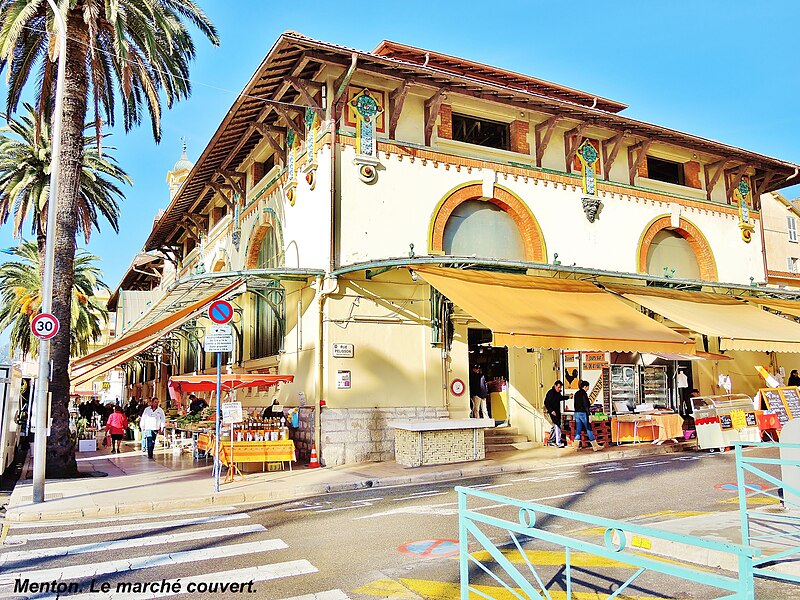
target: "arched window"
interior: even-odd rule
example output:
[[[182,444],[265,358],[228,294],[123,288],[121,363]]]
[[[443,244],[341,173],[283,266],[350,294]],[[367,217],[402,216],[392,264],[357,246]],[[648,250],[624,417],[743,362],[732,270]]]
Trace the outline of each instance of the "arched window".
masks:
[[[526,260],[525,242],[513,217],[493,203],[479,200],[467,200],[458,205],[451,213],[445,225],[443,236],[443,250],[447,255],[473,256],[522,261]]]
[[[253,333],[251,351],[251,358],[261,358],[278,354],[281,347],[282,331],[279,310],[280,303],[276,301],[278,295],[265,288],[253,293]],[[280,263],[281,252],[274,229],[270,226],[262,238],[254,268],[258,269],[278,267]]]
[[[700,267],[694,250],[688,240],[675,231],[667,229],[663,229],[656,233],[647,251],[646,268],[648,274],[656,276],[671,276],[675,278],[697,280],[702,279]]]

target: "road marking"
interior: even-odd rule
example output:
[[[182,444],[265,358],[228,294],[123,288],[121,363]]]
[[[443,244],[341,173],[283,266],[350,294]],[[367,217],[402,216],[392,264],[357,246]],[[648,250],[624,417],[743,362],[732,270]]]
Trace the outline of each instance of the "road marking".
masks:
[[[287,600],[350,600],[348,596],[341,590],[329,590],[331,591],[321,592],[284,599]]]
[[[457,502],[449,502],[447,503],[419,506],[408,506],[400,507],[367,515],[356,517],[352,520],[357,520],[404,514],[435,516],[453,516],[458,514]]]
[[[670,459],[673,461],[691,461],[700,460],[700,457],[696,456],[684,456],[680,457],[674,457]]]
[[[395,502],[420,499],[448,494],[450,492],[442,491],[440,492],[429,492],[424,495],[418,494],[420,495],[413,495],[394,499],[391,501]]]
[[[181,595],[188,593],[187,589],[190,584],[214,584],[221,585],[233,583],[246,583],[251,581],[255,583],[318,572],[318,569],[306,560],[298,560],[273,564],[225,571],[181,578],[166,581],[169,586],[179,582],[181,589]],[[166,593],[126,593],[122,596],[127,600],[148,600],[158,598],[172,597],[178,595],[170,591]],[[70,596],[70,600],[89,600],[120,599],[120,593],[113,592],[105,595],[94,593]],[[348,600],[347,596],[323,595],[319,594],[306,597],[322,600]],[[55,600],[58,596],[53,595],[44,597],[48,600]],[[219,591],[202,595],[216,597]],[[322,594],[330,594],[330,591]]]
[[[302,506],[298,508],[285,509],[285,512],[295,512],[312,510],[320,508],[327,505],[331,505],[333,503],[330,501],[324,501],[320,502],[311,503],[305,502],[294,503]]]
[[[379,580],[354,591],[354,593],[385,598],[391,597],[400,600],[420,599],[425,600],[438,600],[460,597],[460,584],[456,583],[404,578],[400,578],[397,582],[389,579]],[[479,592],[482,597],[497,600],[518,600],[524,596],[524,592],[519,588],[513,588],[513,592],[501,586],[477,585],[470,586]],[[594,600],[598,598],[597,592],[580,592],[572,591],[572,600]],[[558,590],[547,590],[553,600],[567,600],[566,592]],[[659,600],[650,596],[637,596],[625,594],[626,600]],[[386,593],[398,590],[396,595]]]
[[[623,471],[627,471],[629,468],[621,467],[608,467],[592,471],[587,471],[587,473],[591,475],[596,474],[601,474],[613,472]]]
[[[479,484],[471,486],[464,486],[473,489],[477,489],[481,490],[492,489],[511,486],[511,483],[504,484]]]
[[[168,521],[155,520],[150,522],[131,524],[124,527],[125,532],[159,529],[168,529],[187,526],[222,522],[236,520],[241,520],[250,518],[247,513],[238,513],[236,514]],[[8,536],[7,544],[24,543],[28,541],[38,540],[81,537],[110,534],[119,534],[123,529],[119,525],[96,528],[16,535]]]
[[[666,461],[647,461],[645,462],[637,463],[633,465],[634,468],[638,468],[649,467],[662,464],[667,464]]]
[[[576,472],[566,472],[558,474],[548,476],[536,477],[529,477],[517,479],[513,479],[512,481],[517,482],[533,482],[548,481],[560,479],[571,478],[576,476],[580,473]]]
[[[67,526],[75,526],[76,520],[72,520],[33,522],[23,522],[10,524],[14,530],[37,528],[49,528]],[[123,521],[127,521],[153,518],[153,513],[141,513],[136,515],[122,515],[113,517],[90,519],[80,519],[80,524],[83,525],[112,522],[115,523]],[[206,514],[212,512],[220,512],[237,510],[237,506],[226,506],[224,507],[205,507],[201,509],[158,513],[159,518],[197,514]]]
[[[546,500],[557,499],[579,495],[586,493],[583,490],[574,492],[557,495],[525,500],[522,502],[538,502]],[[478,511],[501,507],[506,507],[511,505],[506,503],[498,503],[500,504],[495,504],[483,506],[471,509],[475,511]]]
[[[0,584],[13,584],[14,580],[27,578],[41,581],[58,580],[85,579],[106,574],[161,567],[206,560],[215,560],[256,553],[289,548],[287,544],[278,538],[263,541],[223,546],[216,546],[197,550],[181,551],[172,553],[117,560],[47,569],[11,573],[5,572],[0,576]],[[203,581],[212,581],[208,575],[203,575]]]
[[[773,505],[781,503],[778,499],[769,497],[747,497],[747,504],[760,505]],[[739,500],[739,496],[723,500],[719,500],[720,503],[733,504],[739,505]]]
[[[4,565],[8,568],[8,563],[18,562],[31,559],[49,558],[103,551],[110,551],[148,546],[154,546],[173,543],[231,536],[266,531],[263,525],[254,524],[222,529],[183,532],[165,535],[160,535],[101,542],[24,551],[14,551],[0,554],[0,565]]]

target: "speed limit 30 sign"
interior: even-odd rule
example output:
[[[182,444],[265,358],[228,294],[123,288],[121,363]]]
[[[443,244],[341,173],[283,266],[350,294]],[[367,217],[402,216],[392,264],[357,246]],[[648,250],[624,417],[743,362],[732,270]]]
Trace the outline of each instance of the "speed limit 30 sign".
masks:
[[[58,320],[53,314],[47,313],[38,313],[32,320],[30,326],[34,336],[42,340],[48,340],[53,338],[58,332],[60,328],[60,324]]]

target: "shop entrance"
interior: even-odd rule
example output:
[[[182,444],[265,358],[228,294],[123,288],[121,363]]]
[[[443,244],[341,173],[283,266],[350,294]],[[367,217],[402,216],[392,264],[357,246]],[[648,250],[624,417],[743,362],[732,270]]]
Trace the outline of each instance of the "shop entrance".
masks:
[[[498,424],[509,424],[508,385],[509,374],[508,363],[508,348],[492,346],[492,330],[469,328],[468,333],[468,346],[469,368],[470,374],[474,365],[478,365],[486,379],[489,390],[489,397],[487,402],[489,415]]]

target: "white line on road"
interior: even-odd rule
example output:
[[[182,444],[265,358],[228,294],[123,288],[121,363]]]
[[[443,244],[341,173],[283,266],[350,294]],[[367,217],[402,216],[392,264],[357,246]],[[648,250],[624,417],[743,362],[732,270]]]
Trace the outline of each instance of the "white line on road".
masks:
[[[10,523],[11,528],[15,530],[37,528],[49,528],[65,526],[75,526],[77,520],[63,520],[61,521],[27,522],[16,523]],[[204,507],[201,509],[158,513],[160,518],[179,516],[185,516],[195,514],[207,514],[213,512],[219,512],[237,510],[237,506],[222,506],[220,507]],[[143,513],[135,515],[123,515],[112,517],[92,519],[80,519],[81,525],[95,524],[100,523],[128,521],[143,519],[152,519],[152,513]]]
[[[624,467],[613,467],[609,468],[605,468],[592,471],[587,471],[588,474],[598,474],[614,472],[621,471],[627,471],[628,469]]]
[[[419,506],[404,506],[376,513],[353,518],[353,520],[358,520],[402,514],[437,516],[453,516],[458,514],[457,502],[449,502],[447,503]]]
[[[120,600],[148,600],[179,595],[171,590],[176,583],[180,585],[180,594],[190,593],[207,596],[220,594],[222,585],[234,583],[244,584],[245,589],[250,581],[256,583],[281,578],[314,573],[319,570],[306,560],[298,560],[279,563],[212,573],[165,581],[171,591],[165,592],[148,593],[114,592],[103,595],[95,593],[84,594],[75,596],[69,596],[70,600]],[[205,584],[212,585],[217,584],[217,588],[212,592],[210,587],[208,592],[198,594],[197,590],[188,591],[191,584]],[[347,596],[325,596],[319,595],[320,600],[332,600],[347,599]],[[49,595],[34,597],[43,600],[56,600],[57,596]],[[254,586],[253,592],[258,593],[258,588]],[[268,597],[259,593],[258,597]]]
[[[221,529],[194,531],[119,540],[49,548],[42,548],[34,550],[6,552],[0,555],[0,565],[10,568],[8,564],[33,559],[49,558],[103,551],[110,551],[148,546],[155,546],[180,542],[193,541],[266,531],[265,526],[258,524],[252,524],[243,526]]]
[[[284,599],[287,600],[350,600],[348,596],[341,590],[331,590],[326,592],[321,592]]]
[[[649,467],[661,464],[667,464],[667,461],[648,461],[639,463],[633,465],[634,468]]]
[[[0,585],[12,585],[16,579],[31,579],[39,581],[83,579],[83,580],[105,574],[125,572],[135,570],[155,568],[164,566],[173,567],[178,564],[215,559],[213,560],[288,548],[287,544],[279,539],[262,541],[215,547],[133,558],[39,570],[10,573],[4,572],[0,577]],[[212,581],[208,576],[204,576],[204,581]]]
[[[429,492],[424,495],[418,494],[420,495],[413,495],[394,499],[391,501],[396,502],[410,500],[414,500],[421,499],[448,494],[450,492],[444,491],[439,492]]]
[[[473,489],[477,489],[482,490],[498,488],[514,485],[510,483],[505,484],[479,484],[471,486],[464,486]]]
[[[511,481],[518,482],[542,482],[551,481],[576,477],[580,473],[576,472],[568,472],[562,473],[556,475],[515,479]]]
[[[581,495],[585,493],[584,491],[578,491],[576,492],[568,493],[557,495],[538,498],[523,501],[526,502],[540,502],[546,500],[558,499],[572,496]],[[503,503],[497,504],[483,506],[471,509],[475,511],[479,511],[501,507],[506,507],[511,506],[507,503]]]
[[[160,516],[156,517],[150,516],[155,519],[151,522],[131,524],[123,527],[118,526],[112,526],[89,529],[84,529],[17,535],[13,536],[9,535],[6,539],[6,543],[11,545],[36,540],[82,537],[109,534],[118,534],[123,531],[127,533],[133,531],[143,531],[157,529],[168,529],[196,525],[216,523],[235,520],[241,520],[250,518],[247,513],[237,513],[237,514],[195,518],[169,521],[160,521]]]

